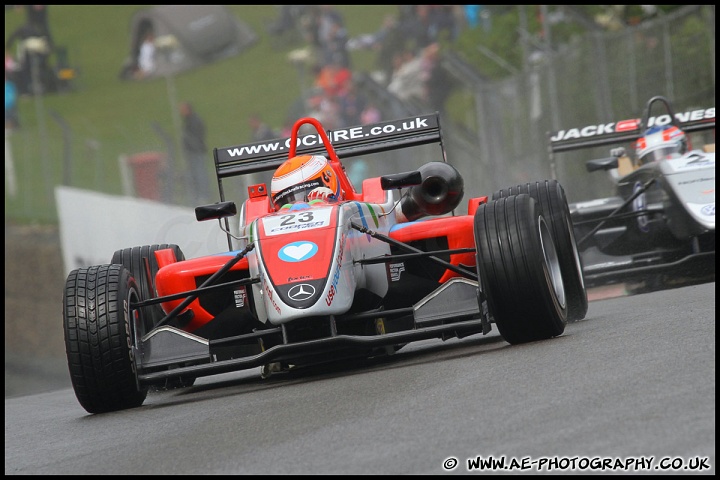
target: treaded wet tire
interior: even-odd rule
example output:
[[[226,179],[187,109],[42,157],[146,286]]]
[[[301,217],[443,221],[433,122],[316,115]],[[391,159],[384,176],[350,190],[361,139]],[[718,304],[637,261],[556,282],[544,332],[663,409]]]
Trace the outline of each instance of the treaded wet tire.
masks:
[[[545,180],[536,182],[531,182],[499,190],[493,194],[492,199],[496,199],[524,193],[529,195],[539,203],[542,214],[549,223],[558,252],[568,303],[568,321],[576,321],[585,318],[588,310],[588,303],[586,287],[584,282],[582,262],[578,251],[566,196],[563,188],[557,180]]]
[[[87,412],[96,414],[138,407],[145,401],[148,390],[138,386],[133,352],[135,324],[129,305],[140,300],[139,290],[135,280],[127,269],[120,265],[101,265],[73,270],[66,279],[63,300],[63,324],[67,358],[71,382],[78,401]]]
[[[567,321],[567,312],[563,282],[557,253],[548,224],[542,216],[536,201],[527,194],[519,194],[491,201],[479,207],[474,216],[474,231],[477,253],[477,268],[481,287],[487,299],[488,307],[500,334],[508,343],[517,344],[546,339],[561,335],[564,331]]]

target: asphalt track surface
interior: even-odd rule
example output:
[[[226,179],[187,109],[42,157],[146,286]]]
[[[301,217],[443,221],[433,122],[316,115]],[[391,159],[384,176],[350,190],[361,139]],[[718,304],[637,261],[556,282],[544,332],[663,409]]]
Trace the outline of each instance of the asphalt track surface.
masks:
[[[657,292],[592,301],[586,319],[569,325],[561,338],[512,347],[496,333],[443,342],[436,340],[413,343],[388,360],[295,372],[262,380],[258,369],[200,379],[189,389],[150,394],[141,408],[101,415],[89,415],[78,404],[71,388],[5,399],[5,474],[490,474],[467,463],[478,458],[505,461],[506,468],[492,473],[524,474],[715,474],[715,282]]]

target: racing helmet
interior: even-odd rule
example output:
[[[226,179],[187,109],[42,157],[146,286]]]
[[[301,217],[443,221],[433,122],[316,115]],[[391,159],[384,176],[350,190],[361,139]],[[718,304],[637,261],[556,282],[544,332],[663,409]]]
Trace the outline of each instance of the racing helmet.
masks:
[[[643,136],[636,141],[636,156],[637,160],[640,164],[644,164],[665,159],[677,155],[687,152],[687,141],[685,133],[677,127],[673,125],[652,126],[645,131]]]
[[[325,157],[321,155],[300,155],[289,159],[279,166],[273,175],[271,182],[271,196],[274,208],[278,210],[284,205],[299,202],[308,202],[310,192],[320,187],[328,188],[332,192],[330,200],[342,200],[342,191],[337,176]]]

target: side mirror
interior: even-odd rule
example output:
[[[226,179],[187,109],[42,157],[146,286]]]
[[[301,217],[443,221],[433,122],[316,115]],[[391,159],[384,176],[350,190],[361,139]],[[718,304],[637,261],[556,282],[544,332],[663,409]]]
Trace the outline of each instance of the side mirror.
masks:
[[[403,188],[422,184],[422,173],[419,171],[411,171],[402,173],[385,175],[380,177],[381,183],[381,188],[384,190],[389,190]]]
[[[588,172],[591,172],[599,170],[609,170],[618,167],[618,157],[607,157],[598,159],[590,160],[586,162],[586,168]]]
[[[231,201],[226,202],[221,202],[213,204],[195,207],[195,213],[197,221],[202,221],[214,219],[218,219],[233,216],[237,214],[237,208],[235,203]]]

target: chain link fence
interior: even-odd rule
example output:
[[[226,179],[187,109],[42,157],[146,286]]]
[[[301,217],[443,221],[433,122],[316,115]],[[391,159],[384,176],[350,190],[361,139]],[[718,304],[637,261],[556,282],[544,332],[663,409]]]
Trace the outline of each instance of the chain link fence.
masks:
[[[550,163],[548,132],[640,117],[648,99],[660,94],[671,101],[676,112],[715,106],[715,6],[688,6],[664,17],[616,32],[590,33],[574,43],[557,47],[548,45],[528,56],[528,62],[522,72],[501,81],[487,81],[477,75],[458,57],[448,56],[443,60],[445,68],[458,79],[460,92],[467,100],[468,108],[464,118],[451,122],[443,118],[443,129],[448,132],[448,156],[466,177],[466,196],[487,195],[502,187],[528,181],[556,178],[562,183],[571,202],[606,196],[612,193],[612,179],[585,172],[585,160],[609,156],[609,147],[554,154],[555,166]],[[714,130],[709,141],[714,142]]]
[[[568,45],[537,44],[519,73],[499,81],[490,81],[482,77],[457,55],[446,53],[441,63],[453,79],[453,94],[461,99],[462,108],[451,115],[442,109],[443,138],[448,159],[462,174],[465,180],[465,198],[491,194],[500,188],[529,181],[556,178],[562,183],[571,202],[606,196],[614,189],[611,177],[585,172],[585,160],[608,156],[610,150],[604,147],[556,154],[551,165],[548,132],[640,117],[648,99],[659,94],[670,99],[676,112],[715,106],[715,6],[686,6],[670,14],[618,32],[592,32]],[[46,124],[39,122],[40,137],[49,137],[49,142],[39,142],[46,151],[49,144],[56,145],[51,163],[48,151],[39,156],[43,163],[35,168],[8,172],[8,139],[6,133],[6,219],[10,202],[14,214],[48,223],[55,220],[53,189],[56,183],[71,184],[68,145],[74,140],[58,115]],[[438,107],[403,102],[394,97],[368,75],[357,74],[362,90],[382,108],[384,120],[428,113]],[[83,151],[93,169],[72,173],[76,184],[92,184],[100,191],[107,191],[106,174],[96,141],[86,140]],[[381,163],[383,171],[367,172],[368,177],[402,170],[402,155],[413,155],[426,161],[441,160],[436,149],[419,154],[400,152]],[[18,162],[26,160],[38,147],[36,133],[25,130],[16,134],[13,155]],[[17,192],[16,184],[29,183],[29,176],[37,176],[39,169],[44,177],[43,191]],[[177,155],[168,146],[167,161],[172,164]],[[182,186],[183,179],[159,180]],[[40,119],[42,95],[35,98]],[[145,140],[151,145],[159,144],[156,138]],[[462,213],[465,205],[461,204],[457,212]]]

